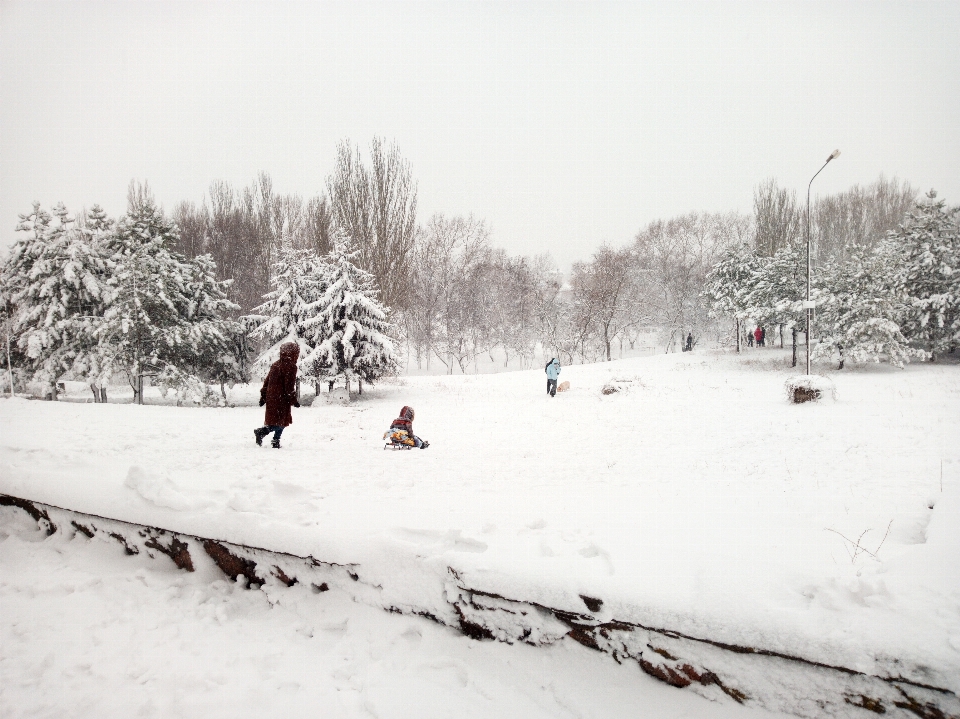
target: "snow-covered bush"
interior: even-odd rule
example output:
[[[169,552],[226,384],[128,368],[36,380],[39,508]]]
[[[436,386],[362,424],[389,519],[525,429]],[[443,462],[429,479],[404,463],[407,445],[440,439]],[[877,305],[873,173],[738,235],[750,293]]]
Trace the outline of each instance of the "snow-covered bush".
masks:
[[[152,384],[158,387],[164,397],[171,391],[176,395],[178,405],[189,402],[206,407],[213,407],[225,405],[225,400],[195,375],[169,365],[154,378]]]
[[[786,392],[787,400],[792,403],[801,403],[824,400],[828,402],[836,401],[836,390],[834,385],[828,378],[818,375],[800,375],[788,379],[784,385]]]
[[[25,372],[17,368],[13,368],[13,387],[16,394],[25,392],[27,388],[27,378]],[[5,367],[0,372],[0,397],[5,396],[9,397],[11,384],[10,379],[10,374]]]

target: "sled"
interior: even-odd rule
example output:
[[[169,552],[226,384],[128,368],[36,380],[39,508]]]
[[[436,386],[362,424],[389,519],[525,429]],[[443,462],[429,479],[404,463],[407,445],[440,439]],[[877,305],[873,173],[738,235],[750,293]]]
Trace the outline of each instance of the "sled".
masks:
[[[384,449],[405,450],[413,449],[415,445],[414,440],[410,437],[406,431],[402,430],[392,431],[388,430],[384,435],[384,439],[388,440],[384,446]]]

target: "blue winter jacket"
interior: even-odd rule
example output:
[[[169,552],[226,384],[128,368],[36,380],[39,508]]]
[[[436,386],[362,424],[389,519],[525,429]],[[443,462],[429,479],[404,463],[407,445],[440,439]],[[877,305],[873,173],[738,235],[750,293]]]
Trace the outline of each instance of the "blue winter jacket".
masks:
[[[554,358],[549,364],[545,370],[548,378],[552,380],[557,380],[561,369],[559,361]]]

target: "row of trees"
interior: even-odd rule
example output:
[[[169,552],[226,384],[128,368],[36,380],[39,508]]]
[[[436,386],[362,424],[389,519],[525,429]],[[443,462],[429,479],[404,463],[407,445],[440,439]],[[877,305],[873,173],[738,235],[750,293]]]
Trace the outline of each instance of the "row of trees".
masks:
[[[300,361],[305,374],[326,382],[376,379],[397,368],[391,330],[372,277],[355,265],[359,255],[343,232],[334,232],[331,252],[321,258],[315,251],[281,244],[270,281],[274,287],[254,314],[242,315],[228,296],[233,280],[217,280],[217,265],[207,253],[190,258],[175,249],[182,241],[177,226],[160,211],[146,186],[131,185],[127,213],[115,223],[98,206],[74,219],[61,203],[50,214],[35,203],[32,212],[22,215],[17,229],[26,235],[14,245],[0,272],[0,289],[4,297],[8,340],[6,360],[46,385],[54,399],[58,380],[81,379],[89,382],[96,401],[106,401],[106,384],[118,373],[127,376],[137,401],[142,401],[145,375],[164,390],[211,401],[208,382],[219,382],[225,398],[224,384],[250,380],[251,361],[258,343],[266,348],[254,363],[260,373],[276,356],[278,343],[292,337],[308,348]]]
[[[569,360],[611,359],[617,348],[633,347],[640,332],[655,330],[662,347],[674,347],[689,332],[715,341],[723,335],[701,294],[707,273],[728,248],[746,244],[764,258],[804,240],[805,218],[795,194],[770,179],[755,190],[753,215],[695,213],[649,224],[624,248],[603,247],[588,261],[576,263],[567,278],[557,271],[549,257],[512,257],[492,246],[486,225],[479,218],[436,215],[421,225],[416,220],[417,192],[410,165],[395,147],[374,138],[365,161],[358,148],[342,142],[324,193],[305,202],[300,196],[275,194],[268,176],[262,174],[252,186],[237,192],[224,183],[215,183],[203,204],[180,203],[173,214],[181,230],[180,248],[188,255],[208,251],[220,267],[220,279],[237,279],[228,292],[244,312],[251,312],[268,290],[274,260],[283,244],[325,255],[338,228],[353,239],[359,252],[358,265],[371,273],[412,357],[421,366],[437,359],[450,371],[466,371],[481,355],[498,350],[507,363],[512,356],[528,367],[538,347]],[[917,192],[906,183],[881,177],[876,183],[815,200],[810,221],[815,265],[844,258],[851,247],[869,247],[900,221]]]
[[[19,366],[47,385],[55,398],[57,380],[82,377],[89,381],[97,401],[106,401],[106,385],[114,374],[126,373],[136,397],[142,397],[143,375],[153,375],[158,384],[187,392],[200,374],[222,382],[242,379],[241,359],[234,350],[238,326],[225,317],[237,307],[225,296],[229,281],[218,281],[214,264],[207,255],[189,259],[170,249],[176,239],[176,227],[163,215],[144,188],[131,188],[128,212],[115,223],[96,205],[77,220],[59,203],[50,214],[36,203],[31,212],[20,216],[18,230],[26,235],[13,246],[0,274],[0,288],[5,296],[11,348]]]
[[[457,366],[463,372],[480,356],[498,349],[506,361],[518,357],[521,366],[531,366],[538,347],[567,361],[613,358],[616,347],[633,346],[642,331],[659,327],[668,342],[679,339],[684,328],[703,328],[708,322],[700,293],[704,278],[725,247],[746,240],[750,219],[736,214],[692,214],[666,222],[655,222],[639,233],[633,245],[623,248],[601,247],[589,261],[575,263],[568,278],[562,276],[549,257],[512,257],[491,245],[485,223],[474,218],[433,216],[420,232],[411,263],[410,290],[405,309],[400,312],[409,348],[421,365],[437,357],[451,373]]]
[[[910,360],[954,351],[960,338],[960,208],[951,208],[932,191],[909,212],[896,229],[862,244],[850,244],[835,252],[812,274],[811,297],[817,304],[815,330],[819,330],[819,342],[813,349],[813,358],[838,358],[841,369],[845,361],[887,361],[899,367]],[[806,292],[806,247],[795,241],[766,256],[747,244],[730,247],[708,275],[703,295],[714,317],[732,317],[738,343],[741,322],[747,320],[781,328],[792,330],[795,350],[797,332],[804,322],[803,300]]]
[[[913,207],[918,191],[908,183],[882,176],[875,182],[866,186],[855,185],[844,192],[817,198],[812,202],[810,222],[813,264],[817,265],[836,259],[844,259],[851,248],[871,248],[885,237],[888,232],[896,229],[908,211]],[[760,256],[771,256],[783,248],[796,246],[806,242],[806,208],[798,202],[795,191],[780,187],[773,177],[761,183],[754,191],[754,219],[755,227],[753,247]]]
[[[794,194],[768,180],[756,188],[753,216],[736,213],[694,213],[648,224],[625,248],[602,247],[587,261],[575,263],[568,277],[559,274],[549,257],[511,257],[491,246],[485,223],[474,218],[434,216],[418,232],[411,258],[406,300],[398,316],[405,329],[407,342],[420,363],[437,356],[451,372],[457,365],[463,371],[479,356],[498,347],[505,358],[520,357],[522,367],[530,364],[537,346],[568,361],[610,359],[620,350],[633,347],[641,332],[656,331],[661,348],[678,347],[686,333],[724,343],[728,330],[718,323],[712,300],[703,292],[712,269],[730,252],[747,252],[759,259],[771,258],[788,249],[794,254],[777,258],[777,266],[796,260],[796,247],[805,243],[805,223]],[[906,183],[881,177],[876,183],[815,200],[810,223],[815,266],[832,267],[865,248],[870,250],[890,231],[895,229],[913,203],[917,191]]]
[[[809,218],[820,303],[819,327],[856,325],[851,314],[828,314],[891,282],[886,266],[906,267],[887,236],[898,226],[917,192],[906,183],[880,178],[875,184],[815,200],[810,218],[804,216],[793,193],[768,180],[756,187],[753,214],[694,213],[648,224],[623,248],[604,246],[564,277],[549,257],[514,257],[492,245],[487,225],[478,218],[435,215],[422,225],[416,221],[417,190],[410,166],[396,148],[374,138],[365,162],[358,148],[342,142],[324,193],[309,199],[276,193],[267,174],[242,191],[215,182],[202,204],[179,203],[168,220],[144,187],[132,187],[127,215],[114,224],[98,206],[73,220],[61,205],[48,214],[36,205],[18,227],[30,238],[17,243],[3,267],[2,286],[13,330],[15,359],[44,381],[83,376],[99,390],[111,374],[125,372],[139,394],[144,374],[179,391],[203,381],[235,382],[263,372],[281,342],[292,337],[301,344],[301,373],[317,382],[369,383],[399,367],[401,347],[421,366],[439,360],[449,372],[466,371],[485,353],[531,366],[539,350],[569,361],[607,359],[635,344],[642,333],[657,332],[662,347],[675,347],[687,333],[723,343],[728,335],[722,316],[796,328],[805,264],[800,252]],[[824,336],[819,352],[857,353],[849,336]],[[896,313],[875,298],[873,315],[887,317]],[[912,331],[899,346],[913,350],[921,335]],[[942,344],[926,340],[930,351],[942,351]],[[936,320],[950,322],[945,308]]]

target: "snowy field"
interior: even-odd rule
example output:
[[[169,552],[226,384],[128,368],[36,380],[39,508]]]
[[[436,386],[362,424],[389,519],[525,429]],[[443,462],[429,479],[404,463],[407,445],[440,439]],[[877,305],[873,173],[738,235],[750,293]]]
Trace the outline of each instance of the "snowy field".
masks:
[[[825,371],[836,386],[836,401],[788,405],[782,384],[792,374],[783,352],[771,348],[735,356],[701,351],[563,368],[572,390],[549,399],[542,370],[478,376],[408,377],[378,386],[351,404],[327,395],[296,411],[279,450],[254,445],[252,431],[262,420],[255,386],[230,391],[235,408],[212,409],[3,400],[0,404],[0,493],[138,524],[356,566],[361,582],[376,587],[382,605],[442,615],[451,574],[475,590],[574,612],[585,612],[583,596],[603,599],[598,619],[631,622],[873,674],[960,691],[960,370],[954,364]],[[123,555],[120,546],[37,535],[19,511],[4,507],[0,527],[0,710],[4,716],[89,715],[232,716],[250,706],[272,716],[315,702],[332,706],[330,716],[763,716],[763,712],[728,701],[713,703],[655,682],[637,669],[564,639],[541,648],[474,641],[420,618],[385,614],[332,590],[321,600],[298,585],[280,594],[240,591],[236,584]],[[381,435],[404,403],[416,407],[415,431],[432,444],[426,451],[383,452]]]

